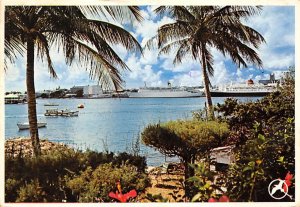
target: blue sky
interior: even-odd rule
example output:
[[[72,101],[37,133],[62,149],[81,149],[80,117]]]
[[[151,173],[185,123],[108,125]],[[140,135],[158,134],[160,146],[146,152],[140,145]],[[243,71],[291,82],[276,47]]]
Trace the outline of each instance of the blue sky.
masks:
[[[251,65],[247,68],[238,69],[227,56],[225,57],[217,51],[213,49],[215,74],[211,81],[213,85],[225,84],[231,82],[243,82],[251,78],[256,82],[261,79],[268,79],[270,73],[275,73],[276,78],[290,66],[295,66],[295,8],[290,6],[264,6],[261,14],[250,18],[246,23],[261,33],[266,40],[266,44],[262,44],[258,52],[263,62],[263,70],[259,70]],[[131,72],[129,71],[122,73],[126,88],[137,88],[144,85],[145,82],[149,86],[167,86],[168,81],[172,82],[174,86],[193,86],[202,85],[202,77],[200,63],[186,57],[182,64],[174,66],[172,63],[174,56],[171,54],[158,57],[158,50],[146,50],[143,58],[136,54],[128,53],[121,45],[113,45],[115,50],[130,68]],[[35,79],[36,91],[47,89],[53,89],[59,86],[62,88],[69,88],[75,85],[92,85],[97,83],[90,79],[85,69],[76,64],[72,66],[66,66],[62,53],[58,53],[56,49],[51,49],[51,56],[58,75],[60,79],[54,79],[50,78],[46,64],[36,60],[35,67]],[[141,8],[145,19],[142,23],[134,23],[130,26],[129,30],[143,46],[148,39],[155,35],[157,28],[162,25],[174,21],[168,17],[158,18],[154,13],[155,6],[145,6]],[[15,64],[10,64],[8,70],[5,75],[5,91],[17,90],[25,92],[26,88],[25,77],[25,58],[19,57]]]

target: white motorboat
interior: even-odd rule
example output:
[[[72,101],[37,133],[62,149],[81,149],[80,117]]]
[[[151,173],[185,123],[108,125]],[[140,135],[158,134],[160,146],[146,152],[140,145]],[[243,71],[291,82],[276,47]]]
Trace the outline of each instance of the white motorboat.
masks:
[[[23,122],[25,123],[17,123],[17,125],[19,129],[20,130],[29,129],[29,123],[27,122]],[[45,122],[39,122],[37,123],[38,127],[38,128],[45,127],[46,127],[47,123]]]

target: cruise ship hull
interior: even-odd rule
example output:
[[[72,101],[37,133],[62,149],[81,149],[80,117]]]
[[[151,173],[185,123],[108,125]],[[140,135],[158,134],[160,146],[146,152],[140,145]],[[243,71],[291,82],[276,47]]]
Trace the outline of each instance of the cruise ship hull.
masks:
[[[185,98],[200,97],[204,96],[203,92],[199,92],[181,91],[167,91],[163,90],[165,91],[145,91],[139,92],[141,91],[135,92],[129,92],[128,94],[129,98]]]
[[[271,91],[265,92],[258,92],[260,91],[254,92],[235,92],[219,91],[211,91],[211,96],[214,97],[262,97],[267,95],[271,93]]]

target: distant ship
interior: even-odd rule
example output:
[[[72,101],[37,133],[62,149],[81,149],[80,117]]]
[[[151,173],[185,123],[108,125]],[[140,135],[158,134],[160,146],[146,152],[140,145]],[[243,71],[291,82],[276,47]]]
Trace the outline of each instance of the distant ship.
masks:
[[[212,97],[260,97],[265,96],[271,93],[276,91],[278,83],[276,82],[264,84],[254,84],[253,80],[249,79],[245,84],[233,84],[225,86],[220,86],[216,88],[211,89],[210,93]]]
[[[200,97],[204,96],[204,94],[203,87],[153,87],[146,87],[145,85],[145,87],[127,92],[129,98],[181,98],[196,97]]]

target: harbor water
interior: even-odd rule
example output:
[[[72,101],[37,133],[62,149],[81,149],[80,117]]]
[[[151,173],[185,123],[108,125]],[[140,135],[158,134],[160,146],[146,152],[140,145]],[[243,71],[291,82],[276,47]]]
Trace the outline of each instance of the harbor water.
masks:
[[[51,141],[65,143],[79,149],[84,150],[88,148],[92,150],[102,151],[107,150],[114,152],[119,152],[130,151],[134,142],[139,138],[140,134],[147,125],[153,123],[165,122],[170,120],[185,119],[192,118],[192,111],[203,109],[205,101],[205,97],[197,98],[126,98],[122,99],[118,98],[96,99],[37,99],[37,111],[38,121],[43,121],[47,122],[47,127],[39,129],[40,138],[46,138]],[[28,122],[27,113],[27,104],[5,104],[5,139],[23,136],[29,136],[29,130],[19,130],[17,126],[17,122]],[[166,161],[173,161],[178,158],[168,158],[153,149],[146,146],[140,143],[140,154],[146,156],[148,165],[159,165]],[[79,110],[79,117],[44,117],[45,110],[50,108]],[[213,98],[214,104],[224,102],[225,98]],[[255,100],[259,98],[238,98],[242,101]],[[59,104],[59,106],[43,106],[49,102]],[[84,109],[77,109],[78,104],[84,104]]]

